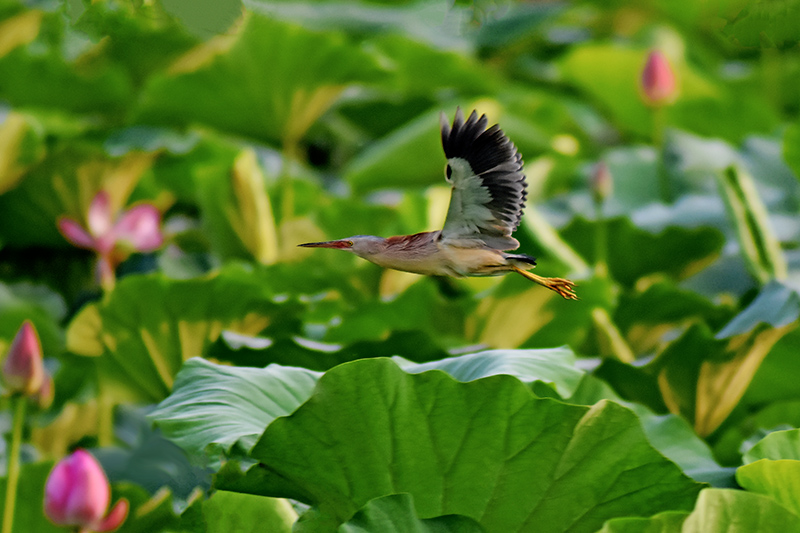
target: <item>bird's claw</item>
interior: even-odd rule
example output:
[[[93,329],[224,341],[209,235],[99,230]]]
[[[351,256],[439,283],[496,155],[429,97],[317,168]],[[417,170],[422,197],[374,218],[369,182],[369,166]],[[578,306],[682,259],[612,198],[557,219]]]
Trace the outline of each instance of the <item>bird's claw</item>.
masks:
[[[579,300],[573,289],[577,286],[572,281],[561,278],[545,278],[546,282],[546,287],[557,293],[565,299],[572,300]]]

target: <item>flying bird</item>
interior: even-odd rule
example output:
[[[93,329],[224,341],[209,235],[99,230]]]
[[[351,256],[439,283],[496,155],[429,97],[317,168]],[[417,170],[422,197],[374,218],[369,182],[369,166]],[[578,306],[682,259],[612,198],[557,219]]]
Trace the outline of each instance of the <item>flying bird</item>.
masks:
[[[462,111],[458,108],[451,128],[445,115],[441,114],[441,138],[447,162],[445,169],[446,181],[452,185],[451,198],[443,229],[435,231],[386,238],[368,235],[360,235],[338,240],[299,244],[303,247],[329,248],[349,251],[381,267],[425,275],[458,277],[475,276],[492,276],[515,272],[557,293],[566,299],[578,299],[574,291],[575,284],[568,279],[542,277],[528,271],[536,266],[535,258],[524,254],[507,253],[518,248],[520,243],[511,236],[520,223],[526,197],[526,184],[522,158],[516,147],[496,124],[487,129],[488,120],[485,115],[479,116],[474,110],[465,121]]]

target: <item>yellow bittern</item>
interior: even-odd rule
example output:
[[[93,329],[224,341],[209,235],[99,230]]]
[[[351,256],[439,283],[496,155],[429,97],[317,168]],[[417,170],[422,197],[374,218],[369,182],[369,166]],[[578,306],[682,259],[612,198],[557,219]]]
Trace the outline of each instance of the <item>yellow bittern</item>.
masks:
[[[535,258],[522,254],[505,253],[519,248],[519,242],[511,236],[520,223],[526,197],[526,184],[522,158],[516,147],[496,124],[487,129],[488,120],[485,115],[478,116],[474,110],[466,120],[458,108],[451,128],[443,112],[441,116],[441,138],[447,160],[446,179],[452,186],[451,198],[443,230],[385,238],[367,235],[360,235],[338,240],[300,244],[304,247],[330,248],[349,251],[381,267],[425,275],[461,277],[470,276],[492,276],[514,271],[568,299],[576,299],[573,282],[567,279],[542,277],[527,271],[536,266]]]

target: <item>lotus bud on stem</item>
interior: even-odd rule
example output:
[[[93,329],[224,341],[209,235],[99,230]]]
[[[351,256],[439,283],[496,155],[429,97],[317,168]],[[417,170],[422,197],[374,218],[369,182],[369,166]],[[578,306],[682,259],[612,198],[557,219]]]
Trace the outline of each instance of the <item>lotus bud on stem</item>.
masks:
[[[2,377],[7,390],[11,395],[10,402],[13,415],[11,433],[7,448],[7,477],[2,528],[2,533],[11,533],[13,529],[14,514],[20,467],[19,459],[27,400],[40,393],[46,378],[40,341],[35,328],[31,321],[27,320],[21,325],[11,344],[2,367]]]
[[[665,117],[664,112],[664,107],[671,104],[676,100],[678,92],[678,85],[674,71],[667,58],[660,50],[654,50],[649,54],[641,75],[641,92],[643,100],[652,110],[653,131],[652,135],[653,141],[659,155],[657,167],[660,195],[663,202],[667,203],[672,200],[672,193],[668,178],[661,155],[663,151],[663,137]]]
[[[661,106],[675,102],[677,94],[677,84],[674,72],[666,56],[660,50],[654,50],[649,54],[641,76],[641,86],[643,98],[648,105],[653,106]]]
[[[608,275],[607,258],[607,226],[603,207],[607,198],[613,193],[613,178],[608,166],[605,162],[601,161],[594,166],[590,179],[590,188],[595,207],[596,218],[595,229],[595,272],[600,277],[604,277]]]
[[[38,335],[32,323],[27,319],[20,328],[13,341],[5,358],[2,369],[3,380],[8,390],[13,394],[32,395],[38,392],[44,380],[45,372],[43,363],[42,350]]]
[[[57,463],[48,476],[45,487],[44,512],[48,519],[57,525],[75,528],[81,533],[103,533],[113,531],[120,527],[125,520],[129,510],[129,501],[124,498],[119,499],[107,514],[111,494],[109,482],[102,467],[92,455],[85,450],[79,449]]]

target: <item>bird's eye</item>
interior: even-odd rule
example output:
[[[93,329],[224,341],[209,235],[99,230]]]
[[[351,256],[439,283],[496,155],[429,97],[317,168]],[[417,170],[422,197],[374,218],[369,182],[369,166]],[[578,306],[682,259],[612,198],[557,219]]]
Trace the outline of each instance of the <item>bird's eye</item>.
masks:
[[[354,243],[353,241],[347,241],[348,248],[349,247],[353,247]]]
[[[446,169],[445,171],[447,180],[450,180],[452,175],[452,169],[450,165],[448,164],[446,165]]]

